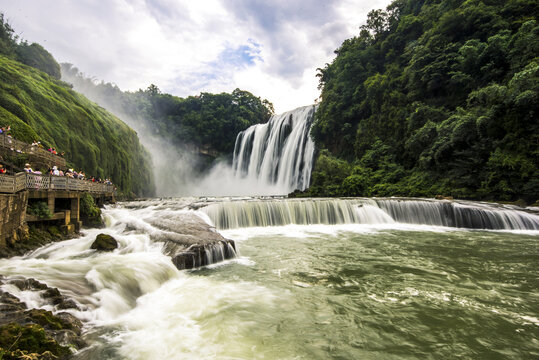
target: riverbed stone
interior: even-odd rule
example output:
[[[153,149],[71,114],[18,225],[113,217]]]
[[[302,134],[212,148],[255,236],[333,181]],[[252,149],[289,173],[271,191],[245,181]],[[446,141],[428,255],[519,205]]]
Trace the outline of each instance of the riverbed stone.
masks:
[[[118,243],[115,238],[107,234],[98,234],[95,240],[92,244],[90,248],[93,249],[100,251],[112,251],[117,248],[118,248]]]
[[[3,290],[0,290],[0,352],[5,351],[4,358],[24,359],[64,359],[70,357],[72,349],[81,349],[87,345],[81,337],[83,323],[72,314],[65,312],[55,313],[42,309],[27,309],[25,304],[16,297]],[[0,285],[7,282],[15,286],[24,291],[39,291],[44,298],[54,302],[60,301],[59,309],[63,303],[74,302],[62,296],[58,289],[50,287],[34,279],[16,279],[8,281],[4,278],[0,278]],[[16,346],[11,346],[17,338]]]
[[[166,243],[163,248],[166,255],[170,256],[174,265],[181,270],[194,268],[209,265],[206,255],[207,252],[212,253],[214,248],[222,246],[223,250],[224,259],[235,257],[235,245],[233,241],[225,238],[201,218],[195,214],[186,212],[187,213],[175,214],[168,216],[162,216],[152,220],[151,225],[165,231],[157,236],[152,236],[153,240]],[[234,250],[234,251],[229,251],[229,244]]]

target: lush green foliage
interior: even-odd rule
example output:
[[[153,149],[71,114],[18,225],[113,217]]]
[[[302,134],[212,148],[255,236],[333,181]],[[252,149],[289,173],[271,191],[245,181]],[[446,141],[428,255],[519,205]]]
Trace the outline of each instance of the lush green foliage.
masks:
[[[40,45],[36,43],[28,44],[25,40],[18,45],[16,49],[17,59],[21,62],[40,70],[48,74],[57,79],[61,78],[60,66],[49,52]]]
[[[64,79],[73,84],[76,89],[86,94],[95,101],[105,106],[110,110],[118,114],[122,114],[144,122],[151,133],[166,138],[176,145],[192,147],[218,154],[224,154],[233,152],[235,138],[239,132],[256,123],[266,122],[273,113],[273,105],[266,100],[262,100],[249,92],[237,89],[230,93],[213,94],[209,93],[202,93],[198,96],[190,96],[186,98],[182,98],[163,93],[153,84],[146,89],[135,92],[123,92],[115,85],[102,82],[97,84],[91,79],[84,77],[78,70],[70,64],[62,64],[62,74]]]
[[[80,215],[82,216],[89,217],[93,217],[100,216],[101,212],[100,210],[95,203],[94,198],[88,193],[86,193],[80,197]]]
[[[539,25],[536,20],[539,10],[536,1],[526,0],[494,1],[462,0],[396,0],[385,10],[372,11],[357,37],[344,41],[332,63],[319,70],[321,101],[312,133],[319,148],[329,149],[330,153],[322,153],[316,165],[310,194],[317,195],[433,195],[439,193],[461,197],[507,199],[526,198],[529,202],[539,198],[539,124],[537,116],[539,108]],[[330,177],[324,175],[338,158],[348,161],[346,176]]]
[[[83,225],[87,226],[96,227],[100,227],[103,225],[103,221],[101,217],[101,211],[96,204],[94,198],[88,193],[86,193],[80,197],[80,218],[83,223]]]
[[[38,201],[36,202],[30,203],[28,206],[27,212],[41,219],[49,219],[51,218],[53,214],[51,213],[49,209],[46,201]]]
[[[14,57],[17,45],[17,41],[18,37],[15,34],[14,30],[8,22],[6,21],[3,13],[0,13],[0,54],[6,56]]]
[[[64,153],[69,165],[77,169],[83,169],[88,176],[110,178],[126,194],[146,195],[151,193],[153,184],[149,168],[149,157],[139,143],[136,133],[112,114],[88,100],[83,96],[71,90],[67,84],[57,80],[42,72],[5,57],[0,56],[0,122],[1,126],[10,125],[15,138],[28,142],[37,140],[48,146],[52,146]]]

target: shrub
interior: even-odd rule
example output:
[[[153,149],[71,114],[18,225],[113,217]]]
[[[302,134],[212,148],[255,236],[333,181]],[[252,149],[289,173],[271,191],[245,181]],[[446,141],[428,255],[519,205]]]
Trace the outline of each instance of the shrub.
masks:
[[[41,219],[49,219],[52,217],[52,213],[50,211],[46,202],[44,201],[39,201],[28,205],[27,213],[31,214]]]

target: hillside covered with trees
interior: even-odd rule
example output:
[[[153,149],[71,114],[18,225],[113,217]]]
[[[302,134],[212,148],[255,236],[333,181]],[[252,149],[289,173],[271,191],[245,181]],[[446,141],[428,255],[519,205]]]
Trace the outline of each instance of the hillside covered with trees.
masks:
[[[111,179],[121,192],[128,195],[151,195],[153,191],[153,183],[148,154],[140,144],[136,133],[118,118],[73,90],[69,84],[60,81],[60,66],[48,52],[38,44],[29,44],[25,42],[18,42],[13,30],[0,13],[0,126],[10,126],[13,137],[26,142],[40,141],[46,147],[54,147],[60,152],[64,152],[68,165],[78,170],[83,170],[87,175]]]
[[[344,41],[332,63],[319,70],[321,98],[312,133],[320,152],[307,196],[432,196],[439,194],[464,198],[536,201],[539,197],[539,25],[536,20],[539,13],[539,3],[529,0],[491,1],[487,0],[396,0],[384,10],[372,10],[358,36]]]
[[[272,104],[267,100],[263,100],[247,91],[236,89],[231,93],[201,93],[200,95],[183,98],[160,92],[158,87],[152,84],[147,89],[134,92],[122,91],[114,84],[102,82],[98,83],[92,79],[84,76],[77,68],[70,64],[62,64],[62,78],[66,81],[73,84],[74,88],[121,117],[125,115],[136,121],[144,123],[146,130],[168,141],[176,146],[192,148],[206,151],[217,156],[232,153],[237,134],[252,125],[266,122],[274,112]]]

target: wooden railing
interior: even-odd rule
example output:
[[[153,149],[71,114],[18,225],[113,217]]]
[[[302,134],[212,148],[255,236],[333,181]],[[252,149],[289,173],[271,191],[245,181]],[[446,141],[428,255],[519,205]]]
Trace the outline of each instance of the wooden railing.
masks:
[[[15,193],[23,189],[34,190],[73,191],[82,191],[99,194],[114,193],[114,185],[110,184],[105,184],[84,180],[71,178],[64,176],[55,176],[47,174],[34,174],[22,172],[14,175],[10,175],[0,174],[0,192],[5,193]]]
[[[66,160],[62,157],[54,154],[38,146],[34,146],[19,140],[14,139],[10,137],[4,133],[0,135],[0,147],[6,148],[11,150],[16,151],[33,156],[37,157],[42,161],[49,164],[64,168],[66,167]]]

